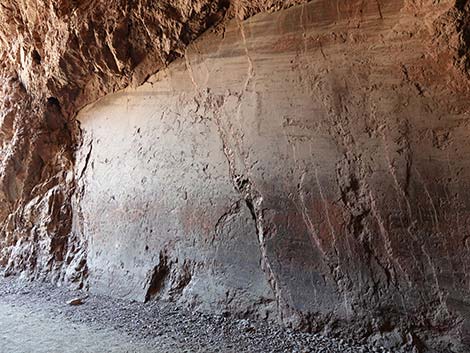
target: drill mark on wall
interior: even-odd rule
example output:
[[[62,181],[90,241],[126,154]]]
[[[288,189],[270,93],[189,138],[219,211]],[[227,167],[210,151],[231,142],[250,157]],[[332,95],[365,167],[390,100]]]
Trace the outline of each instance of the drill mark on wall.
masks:
[[[400,184],[396,172],[395,167],[390,157],[389,147],[386,140],[386,136],[382,128],[381,130],[382,140],[384,151],[384,155],[386,159],[389,173],[392,177],[394,184],[394,188],[397,195],[397,203],[400,210],[400,216],[404,213],[402,209],[402,203],[400,199],[403,199],[406,203],[407,211],[409,219],[408,218],[408,223],[412,222],[412,212],[410,203],[407,195],[410,175],[409,165],[409,161],[406,162],[406,168],[405,184],[403,188]]]
[[[380,0],[376,0],[377,8],[379,13],[380,19],[384,20],[382,19],[384,19],[382,12],[381,5],[379,1]]]
[[[417,168],[416,166],[414,169],[421,182],[421,184],[423,187],[425,193],[429,201],[433,215],[433,218],[435,229],[438,233],[439,231],[439,222],[437,210],[433,199],[431,194],[428,189],[426,184],[421,174]]]
[[[247,90],[250,83],[254,76],[254,64],[249,52],[247,40],[245,31],[244,24],[241,20],[238,23],[244,49],[248,64],[247,75],[247,77],[244,84],[242,93],[240,97],[240,101],[244,94]]]
[[[333,226],[331,221],[328,202],[325,197],[322,185],[321,185],[318,173],[317,165],[316,167],[314,160],[312,163],[312,167],[314,168],[315,177],[319,192],[322,202],[327,221],[333,241],[333,247],[339,263],[339,261],[337,245],[337,240],[336,233]],[[311,154],[313,160],[313,153],[312,146],[313,145],[309,144],[310,150],[310,156]]]
[[[311,240],[313,249],[317,249],[321,252],[323,256],[327,258],[328,256],[327,252],[324,248],[319,237],[312,220],[307,206],[304,198],[303,189],[304,182],[307,172],[303,171],[301,174],[297,189],[298,197],[300,204],[294,199],[292,200],[297,210],[302,217],[304,223],[308,231],[310,240]],[[299,164],[296,153],[296,148],[294,143],[290,139],[285,129],[284,130],[284,135],[286,139],[288,146],[290,146],[292,152],[292,156],[296,166]],[[301,170],[297,168],[299,172]]]
[[[433,278],[434,280],[435,287],[437,291],[441,307],[447,314],[449,314],[446,303],[446,298],[445,300],[444,292],[441,288],[440,284],[439,283],[438,276],[435,265],[434,264],[431,257],[427,251],[424,243],[421,247],[422,251],[425,256],[428,263],[430,270],[431,268]]]
[[[319,36],[317,39],[317,40],[319,44],[320,52],[325,61],[328,61],[327,57],[324,51],[322,42]]]
[[[300,17],[300,23],[302,31],[303,42],[304,46],[304,55],[308,54],[307,53],[307,36],[305,22],[304,15],[305,17],[305,10],[306,4],[304,3],[301,8]]]
[[[412,281],[407,271],[403,268],[401,264],[395,256],[389,232],[381,215],[377,207],[374,196],[370,190],[369,196],[371,207],[371,211],[379,227],[379,233],[382,238],[386,252],[387,258],[388,266],[391,270],[390,275],[393,285],[397,285],[397,280],[395,270],[393,263],[396,263],[401,272],[405,275],[407,281],[409,286],[412,287]]]
[[[186,48],[184,56],[185,60],[185,64],[187,69],[186,71],[187,71],[191,81],[195,89],[196,93],[200,93],[200,89],[195,79],[192,66],[190,60],[188,50],[188,48]]]

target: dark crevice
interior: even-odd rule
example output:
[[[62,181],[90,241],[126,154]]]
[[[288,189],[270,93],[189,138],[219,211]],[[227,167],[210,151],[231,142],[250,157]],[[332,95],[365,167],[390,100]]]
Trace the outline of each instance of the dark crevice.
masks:
[[[251,198],[246,198],[245,201],[248,208],[252,217],[255,222],[255,224],[258,222],[255,208],[253,202]],[[256,228],[256,232],[259,233],[259,230],[257,226]],[[259,237],[259,234],[258,235]]]
[[[33,50],[32,53],[32,58],[34,63],[38,65],[40,65],[42,60],[42,59],[38,51],[37,50]]]
[[[164,286],[170,272],[168,264],[168,258],[164,255],[160,254],[160,261],[158,265],[153,269],[152,274],[147,292],[145,298],[145,303],[156,297],[161,291]]]
[[[47,100],[47,105],[50,107],[56,107],[60,109],[61,105],[59,101],[56,97],[49,97]]]
[[[85,164],[80,174],[80,180],[83,177],[86,170],[89,164],[89,163],[91,156],[93,145],[93,144],[91,141],[89,145],[90,146],[89,150],[85,158]]]

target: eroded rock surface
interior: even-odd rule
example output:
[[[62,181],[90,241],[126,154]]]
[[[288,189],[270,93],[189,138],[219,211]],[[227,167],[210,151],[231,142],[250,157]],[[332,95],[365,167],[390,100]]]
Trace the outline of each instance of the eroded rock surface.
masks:
[[[225,2],[97,3],[74,6],[53,2],[36,11],[49,17],[35,18],[26,3],[16,2],[0,7],[18,41],[10,41],[5,28],[2,140],[2,263],[7,272],[74,282],[96,292],[140,301],[166,299],[201,309],[275,319],[295,328],[332,331],[397,347],[406,345],[435,351],[467,351],[469,342],[468,215],[469,88],[467,52],[469,11],[467,1],[316,1],[308,2]],[[81,109],[85,104],[128,85],[133,85]],[[208,26],[216,28],[194,41]]]
[[[73,170],[75,149],[80,143],[80,132],[74,118],[80,108],[106,94],[127,86],[140,84],[151,74],[164,67],[176,57],[183,55],[187,44],[206,29],[228,18],[243,18],[261,11],[273,11],[296,4],[300,1],[196,1],[93,1],[45,0],[41,1],[7,0],[0,3],[0,66],[2,85],[1,114],[2,148],[1,171],[1,201],[0,222],[2,226],[0,263],[5,267],[7,273],[22,273],[28,277],[47,277],[82,284],[86,281],[86,245],[81,232],[72,220],[72,194],[75,189]]]

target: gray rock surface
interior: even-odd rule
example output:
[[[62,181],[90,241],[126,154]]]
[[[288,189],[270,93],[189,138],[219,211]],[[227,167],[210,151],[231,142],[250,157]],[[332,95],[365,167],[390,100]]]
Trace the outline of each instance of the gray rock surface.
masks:
[[[0,265],[4,273],[82,287],[95,293],[141,301],[169,301],[195,310],[280,321],[291,328],[342,334],[397,350],[402,348],[438,352],[467,352],[469,348],[469,255],[468,250],[469,130],[468,31],[469,1],[400,0],[230,1],[127,1],[5,0],[0,6],[0,113]]]

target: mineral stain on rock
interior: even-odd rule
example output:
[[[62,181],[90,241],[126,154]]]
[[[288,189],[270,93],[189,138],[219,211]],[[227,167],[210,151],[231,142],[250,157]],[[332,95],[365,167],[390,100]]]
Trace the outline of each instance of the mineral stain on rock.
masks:
[[[470,4],[466,1],[399,0],[229,1],[88,1],[77,3],[64,0],[10,1],[0,3],[0,80],[0,265],[5,274],[64,283],[105,295],[140,301],[168,301],[200,311],[279,321],[290,328],[333,333],[398,349],[437,352],[467,352],[469,348],[469,197],[469,100],[470,92],[468,50]]]

